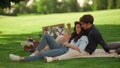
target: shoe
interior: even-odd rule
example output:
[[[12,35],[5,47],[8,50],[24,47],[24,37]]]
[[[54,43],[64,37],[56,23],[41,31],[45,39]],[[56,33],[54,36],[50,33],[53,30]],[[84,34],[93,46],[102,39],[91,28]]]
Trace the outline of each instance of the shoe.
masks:
[[[52,59],[54,58],[50,57],[45,56],[45,58],[44,56],[45,62],[49,63],[47,62],[52,62],[54,60]]]
[[[35,56],[35,54],[33,53],[29,56]]]
[[[20,56],[15,55],[13,54],[9,54],[9,58],[13,61],[20,61]]]

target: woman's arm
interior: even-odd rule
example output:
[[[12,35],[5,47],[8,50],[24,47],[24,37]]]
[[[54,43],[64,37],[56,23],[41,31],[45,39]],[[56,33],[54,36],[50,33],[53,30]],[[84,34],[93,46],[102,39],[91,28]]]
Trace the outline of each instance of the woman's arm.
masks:
[[[88,43],[88,39],[87,36],[83,36],[79,39],[81,40],[78,40],[79,44],[78,43],[78,47],[66,42],[65,45],[67,47],[69,47],[76,50],[80,52],[84,51],[84,50],[86,47]]]
[[[71,31],[70,33],[71,25],[69,22],[67,25],[67,30],[66,34],[70,36],[71,36]]]
[[[65,46],[73,49],[78,51],[79,53],[80,51],[80,49],[76,46],[73,45],[69,43],[66,43]]]
[[[78,49],[79,48],[81,52],[84,51],[89,42],[88,43],[88,39],[87,36],[83,36],[82,35],[81,40],[78,41],[79,43]]]

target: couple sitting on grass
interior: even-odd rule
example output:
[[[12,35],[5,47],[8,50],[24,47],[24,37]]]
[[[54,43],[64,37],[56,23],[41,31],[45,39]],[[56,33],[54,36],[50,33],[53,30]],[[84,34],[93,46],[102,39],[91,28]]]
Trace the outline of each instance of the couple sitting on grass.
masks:
[[[62,39],[62,43],[61,45],[56,42],[56,40],[55,40],[49,35],[48,34],[44,35],[42,39],[40,44],[37,46],[36,51],[29,56],[25,57],[18,56],[13,54],[9,54],[10,59],[14,61],[28,61],[42,59],[44,58],[46,62],[50,62],[59,60],[68,59],[76,58],[89,55],[93,55],[92,54],[96,49],[99,43],[102,46],[106,53],[110,54],[110,51],[107,45],[104,41],[101,35],[101,34],[93,24],[94,20],[93,16],[89,14],[85,14],[87,15],[83,15],[80,19],[80,22],[75,22],[74,31],[71,35],[72,36],[69,36],[69,32],[64,35],[60,36],[61,41]],[[51,50],[49,50],[42,52],[40,51],[45,48],[46,44],[48,44],[48,45],[50,49]],[[70,27],[71,26],[67,27],[70,28]]]

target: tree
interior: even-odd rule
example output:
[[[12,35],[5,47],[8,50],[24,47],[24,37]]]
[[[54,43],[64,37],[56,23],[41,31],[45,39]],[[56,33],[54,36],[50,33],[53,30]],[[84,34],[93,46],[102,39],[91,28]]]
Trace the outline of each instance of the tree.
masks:
[[[108,4],[108,0],[93,0],[93,10],[100,10],[107,9]]]
[[[2,8],[0,8],[0,14],[4,13],[3,12]]]
[[[91,11],[92,9],[92,5],[89,4],[89,0],[84,0],[84,6],[80,8],[82,9],[79,11]]]
[[[11,6],[11,2],[18,3],[21,1],[25,1],[23,0],[0,0],[0,7],[3,8],[8,8],[6,7],[10,8]]]
[[[74,12],[78,12],[79,10],[79,3],[78,5],[77,0],[70,0],[68,1],[67,2],[67,6],[69,9],[69,11]]]
[[[116,8],[116,4],[117,0],[108,0],[108,9],[112,9]]]
[[[60,2],[57,1],[59,0],[39,0],[41,1],[37,2],[37,9],[39,13],[47,14],[50,13],[56,13],[69,12],[75,12],[79,11],[79,6],[77,2],[77,0],[64,0]]]
[[[120,0],[117,0],[116,3],[117,4],[116,8],[120,8]]]
[[[57,0],[39,0],[41,1],[37,2],[37,11],[40,13],[46,14],[51,13],[55,13],[57,9]]]

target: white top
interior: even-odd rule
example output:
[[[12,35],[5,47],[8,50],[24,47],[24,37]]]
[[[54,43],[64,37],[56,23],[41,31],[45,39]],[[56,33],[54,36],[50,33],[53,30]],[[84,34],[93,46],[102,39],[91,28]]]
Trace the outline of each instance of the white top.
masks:
[[[80,50],[81,52],[84,51],[88,43],[88,39],[87,36],[81,36],[80,40],[79,38],[77,42],[74,42],[74,38],[73,40],[71,40],[70,44],[74,45],[72,46],[77,46]],[[70,49],[71,49],[71,48],[70,47]]]

